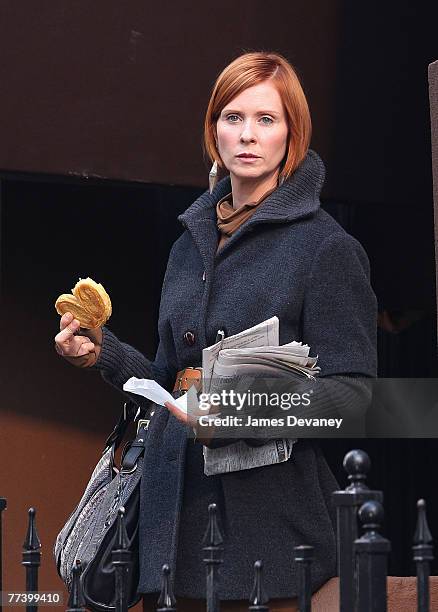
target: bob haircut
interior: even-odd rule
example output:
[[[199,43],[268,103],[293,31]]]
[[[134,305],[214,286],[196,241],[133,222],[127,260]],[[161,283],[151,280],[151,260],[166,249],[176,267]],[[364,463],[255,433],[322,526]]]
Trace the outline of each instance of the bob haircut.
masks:
[[[282,55],[272,52],[250,52],[239,56],[226,67],[218,77],[214,86],[205,117],[204,130],[204,148],[211,161],[217,161],[220,166],[224,167],[216,145],[216,124],[222,111],[230,101],[245,90],[264,81],[271,80],[276,87],[283,103],[289,130],[287,148],[285,157],[280,166],[280,177],[281,181],[289,178],[305,157],[309,147],[312,129],[309,108],[305,95],[296,72],[289,62]]]

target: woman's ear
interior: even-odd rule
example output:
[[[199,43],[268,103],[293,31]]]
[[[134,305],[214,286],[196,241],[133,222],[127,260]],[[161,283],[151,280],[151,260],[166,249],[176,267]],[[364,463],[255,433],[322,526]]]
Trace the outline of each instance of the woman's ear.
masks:
[[[222,167],[222,159],[221,161],[219,150],[217,137],[215,134],[215,146],[217,154],[216,159],[219,166]]]

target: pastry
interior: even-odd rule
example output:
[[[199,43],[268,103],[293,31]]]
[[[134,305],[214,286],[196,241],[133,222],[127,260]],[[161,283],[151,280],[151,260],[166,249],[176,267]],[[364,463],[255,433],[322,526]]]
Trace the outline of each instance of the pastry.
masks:
[[[95,328],[104,325],[111,315],[112,309],[110,298],[103,286],[90,278],[78,280],[71,294],[61,294],[56,301],[55,306],[58,314],[62,315],[67,312],[71,312],[75,318],[79,320],[82,328],[89,329]]]

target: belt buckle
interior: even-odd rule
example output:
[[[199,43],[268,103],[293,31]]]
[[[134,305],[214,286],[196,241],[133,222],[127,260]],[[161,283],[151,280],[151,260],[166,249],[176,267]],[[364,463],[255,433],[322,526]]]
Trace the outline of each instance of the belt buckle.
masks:
[[[189,381],[185,375],[188,370],[193,370],[191,371],[198,370],[200,373],[200,381],[202,381],[202,367],[188,366],[181,371],[181,376],[178,377],[175,382],[174,391],[183,394],[187,393],[188,390],[191,385]],[[185,389],[181,387],[187,383],[187,388]],[[191,380],[192,384],[195,384],[194,379]]]
[[[187,369],[195,369],[194,367],[190,366],[189,366],[185,368],[184,369],[181,376],[178,380],[178,387],[177,391],[182,394],[183,394],[187,393],[188,389],[182,389],[182,383],[184,379],[184,375]]]

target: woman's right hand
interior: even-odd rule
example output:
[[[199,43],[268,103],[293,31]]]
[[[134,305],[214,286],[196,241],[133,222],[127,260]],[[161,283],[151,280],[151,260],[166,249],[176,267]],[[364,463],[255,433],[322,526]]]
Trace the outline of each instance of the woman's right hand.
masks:
[[[71,313],[67,312],[61,317],[60,324],[60,331],[55,337],[55,348],[58,354],[77,367],[87,368],[95,364],[99,356],[102,343],[102,331],[101,327],[84,331],[85,335],[78,333],[80,329],[80,323]]]

